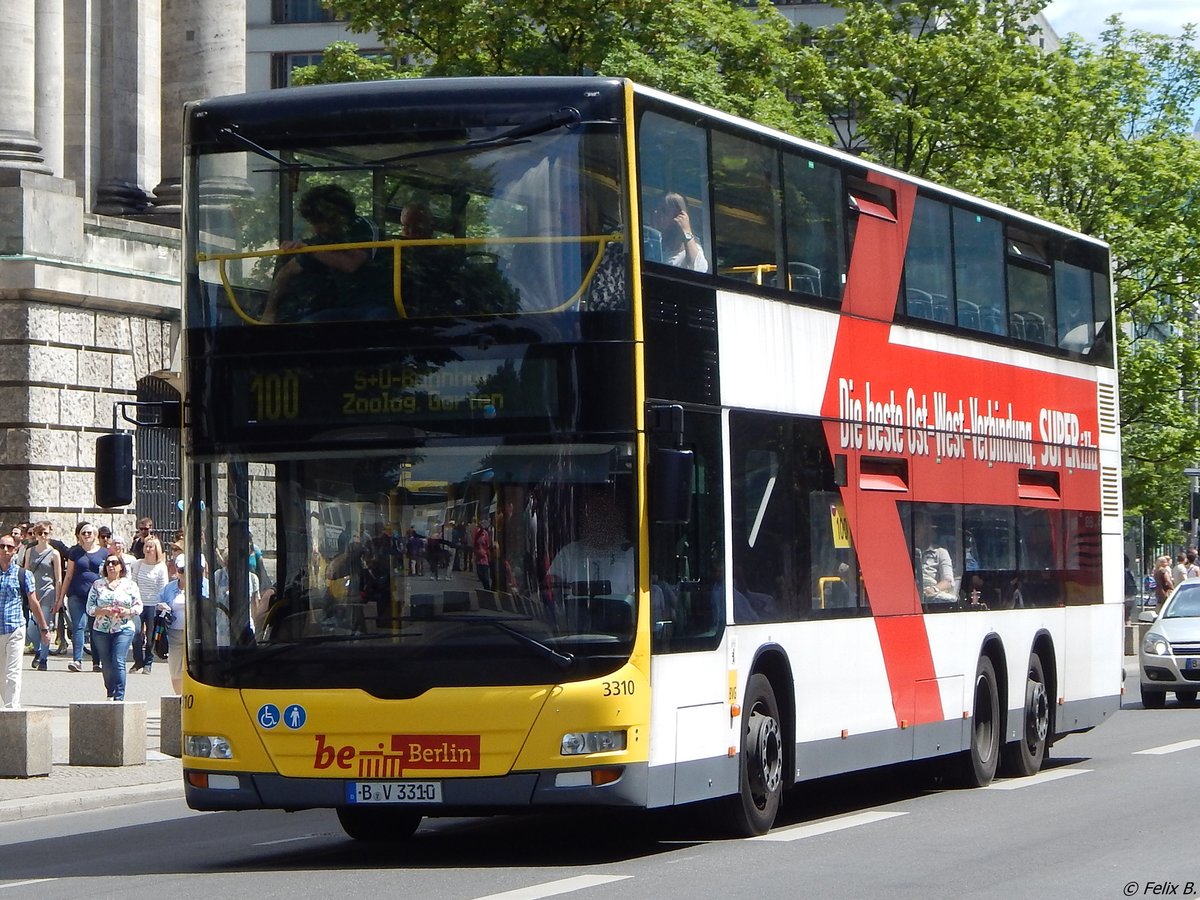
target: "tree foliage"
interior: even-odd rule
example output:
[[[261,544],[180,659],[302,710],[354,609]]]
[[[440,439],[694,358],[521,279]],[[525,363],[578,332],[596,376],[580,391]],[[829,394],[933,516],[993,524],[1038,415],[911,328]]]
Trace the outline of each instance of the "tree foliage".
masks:
[[[625,75],[646,84],[795,133],[820,134],[820,123],[812,111],[799,108],[788,99],[788,24],[768,3],[758,7],[728,0],[530,0],[520,3],[474,0],[448,4],[439,0],[332,0],[327,5],[348,19],[351,30],[377,33],[386,49],[401,61],[397,72],[447,76],[498,75]]]

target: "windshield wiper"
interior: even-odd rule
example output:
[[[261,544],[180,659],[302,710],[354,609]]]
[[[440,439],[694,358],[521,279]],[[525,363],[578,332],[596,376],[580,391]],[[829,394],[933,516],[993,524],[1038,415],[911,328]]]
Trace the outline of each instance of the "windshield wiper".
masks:
[[[522,643],[538,651],[538,653],[553,662],[559,668],[566,671],[574,666],[576,658],[573,654],[561,652],[528,634],[510,626],[503,620],[492,617],[487,617],[460,615],[439,615],[436,621],[449,621],[488,624],[512,636]]]
[[[233,127],[226,126],[218,130],[217,134],[222,137],[226,137],[242,146],[288,170],[309,169],[313,167],[305,163],[300,163],[286,160],[271,152],[237,132]]]
[[[572,107],[563,107],[553,112],[513,128],[506,132],[491,138],[486,138],[468,142],[468,146],[490,145],[530,137],[572,124],[578,124],[582,119],[580,112]]]
[[[582,121],[580,112],[572,107],[564,107],[554,112],[513,128],[497,136],[469,141],[463,144],[425,149],[376,160],[373,165],[383,165],[420,158],[476,151],[509,146],[521,143],[531,137],[569,125],[578,124]]]

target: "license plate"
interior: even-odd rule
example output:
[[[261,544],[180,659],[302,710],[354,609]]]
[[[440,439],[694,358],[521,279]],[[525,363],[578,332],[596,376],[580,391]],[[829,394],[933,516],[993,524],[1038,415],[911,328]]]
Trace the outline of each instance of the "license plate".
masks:
[[[346,787],[346,801],[351,804],[370,803],[442,803],[441,783],[436,781],[418,782],[410,781],[394,782],[347,782]]]
[[[1200,657],[1187,658],[1185,662],[1185,668],[1190,670],[1193,669],[1200,669]]]

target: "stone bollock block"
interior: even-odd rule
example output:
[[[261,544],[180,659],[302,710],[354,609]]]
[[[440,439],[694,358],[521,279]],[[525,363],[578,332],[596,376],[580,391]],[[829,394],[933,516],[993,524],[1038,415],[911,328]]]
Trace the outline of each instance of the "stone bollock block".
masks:
[[[69,761],[72,766],[107,766],[144,765],[146,761],[146,704],[142,701],[102,701],[70,703],[69,738]]]
[[[52,709],[32,709],[0,710],[0,777],[18,777],[23,778],[50,774],[52,763]]]

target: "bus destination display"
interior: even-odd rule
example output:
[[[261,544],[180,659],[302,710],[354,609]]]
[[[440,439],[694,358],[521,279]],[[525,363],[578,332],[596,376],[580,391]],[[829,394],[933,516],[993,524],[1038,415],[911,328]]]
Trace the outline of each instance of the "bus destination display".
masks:
[[[231,373],[235,420],[252,429],[301,426],[327,428],[393,423],[410,424],[436,422],[555,416],[558,407],[554,360],[543,359],[456,359],[419,364],[363,361],[359,364],[264,366],[238,367]]]

